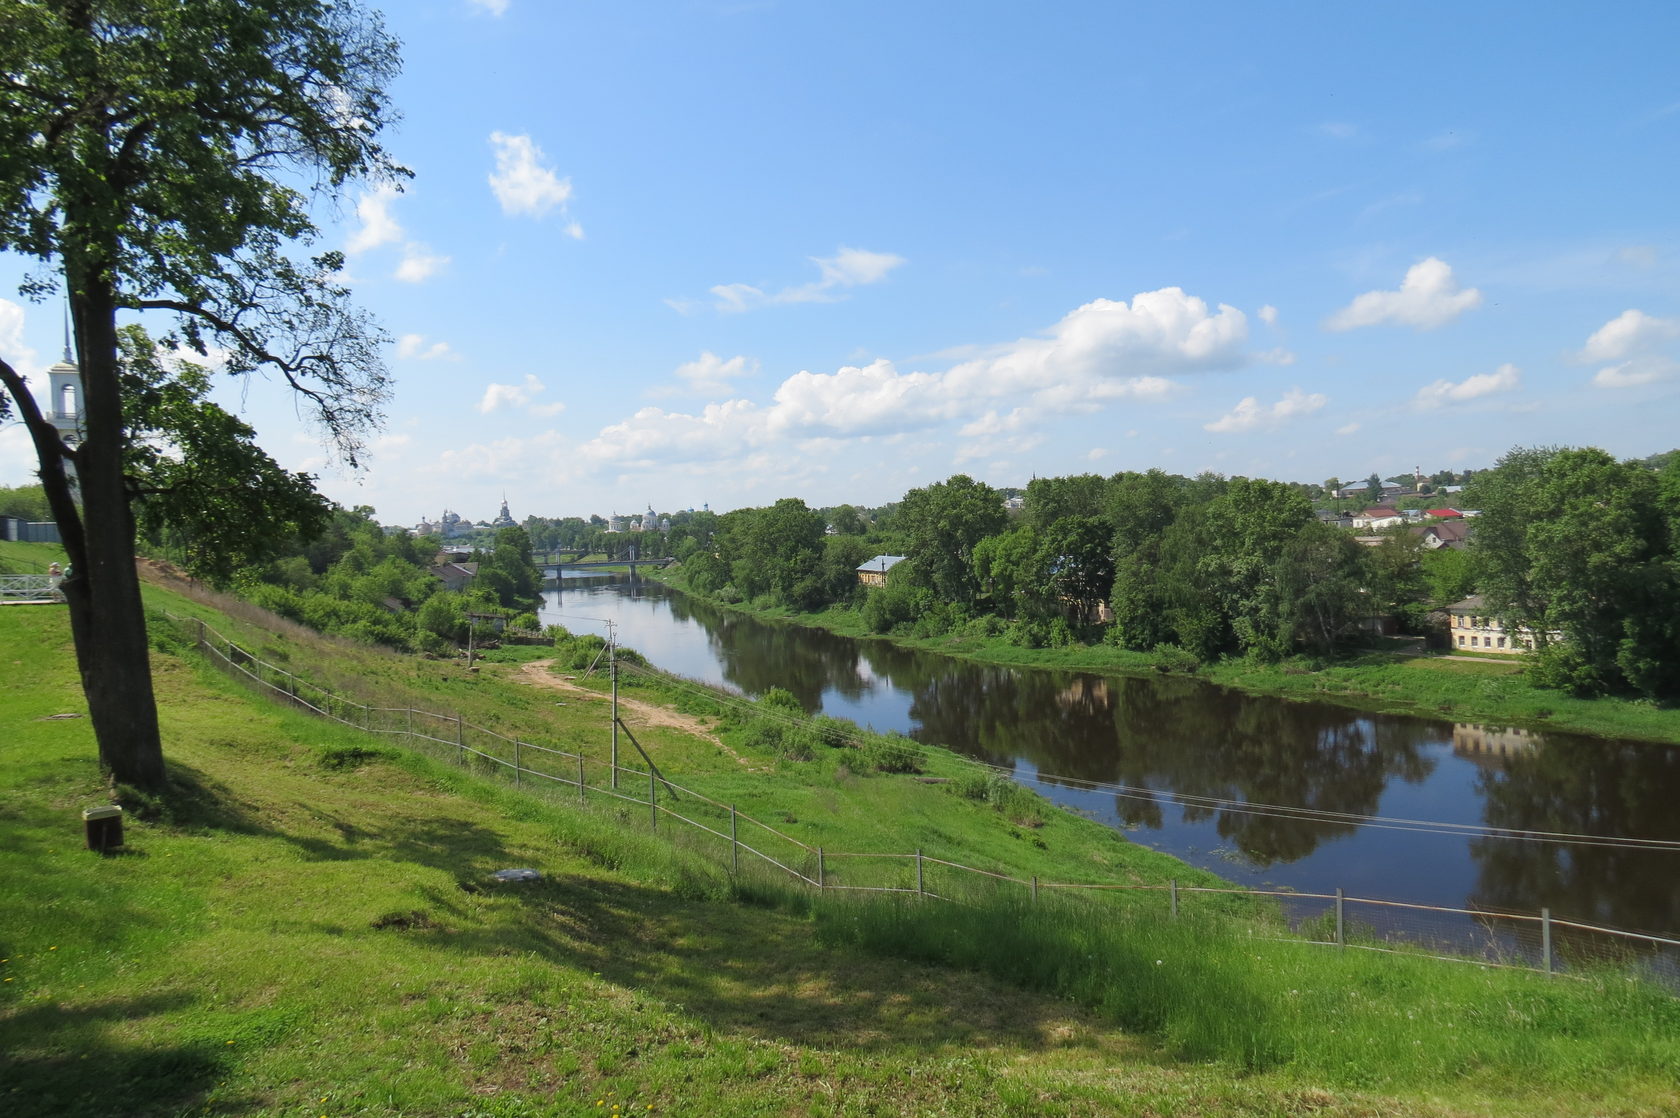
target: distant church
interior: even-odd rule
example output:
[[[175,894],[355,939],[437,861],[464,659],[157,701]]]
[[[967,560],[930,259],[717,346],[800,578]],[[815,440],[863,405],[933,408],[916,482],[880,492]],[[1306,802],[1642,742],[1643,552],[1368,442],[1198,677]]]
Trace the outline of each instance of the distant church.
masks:
[[[497,529],[516,526],[516,522],[511,516],[505,494],[501,503],[499,512],[492,522],[492,526]]]
[[[49,406],[46,417],[59,431],[64,442],[73,447],[80,443],[82,437],[81,420],[83,400],[83,387],[79,367],[74,361],[67,319],[65,330],[65,342],[62,360],[48,369]],[[74,492],[77,488],[74,462],[67,458],[64,462],[64,472]]]

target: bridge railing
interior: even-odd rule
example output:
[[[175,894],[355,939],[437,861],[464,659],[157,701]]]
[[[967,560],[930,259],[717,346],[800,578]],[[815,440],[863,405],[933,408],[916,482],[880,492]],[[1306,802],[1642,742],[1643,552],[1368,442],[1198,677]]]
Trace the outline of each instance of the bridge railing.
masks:
[[[40,574],[9,574],[0,576],[0,599],[37,601],[46,600],[55,600],[58,596],[57,587],[59,576]]]

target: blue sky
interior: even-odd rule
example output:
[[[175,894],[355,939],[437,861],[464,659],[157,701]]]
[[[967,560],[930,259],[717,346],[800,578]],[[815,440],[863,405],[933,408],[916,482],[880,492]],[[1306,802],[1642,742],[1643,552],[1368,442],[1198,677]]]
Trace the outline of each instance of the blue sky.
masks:
[[[355,190],[323,218],[322,246],[346,248],[355,292],[392,333],[396,395],[365,472],[338,470],[277,388],[259,381],[223,392],[285,465],[318,473],[329,496],[408,525],[446,509],[488,520],[505,494],[516,517],[766,505],[781,497],[874,506],[960,471],[1001,487],[1039,476],[1157,467],[1306,481],[1487,465],[1515,444],[1597,445],[1633,457],[1680,445],[1680,5],[1250,4],[803,2],[540,3],[535,0],[411,0],[384,8],[406,56],[389,147],[416,175],[401,194]],[[61,311],[15,295],[18,261],[0,261],[0,351],[37,373],[58,357]],[[0,483],[29,481],[26,443],[15,426],[0,430]]]

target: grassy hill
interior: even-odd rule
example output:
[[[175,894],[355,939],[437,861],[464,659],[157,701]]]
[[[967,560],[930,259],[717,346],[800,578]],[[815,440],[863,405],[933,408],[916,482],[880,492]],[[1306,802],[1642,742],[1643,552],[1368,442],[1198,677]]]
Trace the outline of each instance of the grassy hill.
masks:
[[[1166,923],[1117,908],[1101,919],[1051,906],[820,903],[724,872],[716,862],[647,834],[616,814],[535,799],[444,763],[258,700],[211,670],[159,620],[154,665],[175,792],[154,804],[130,801],[125,854],[103,858],[82,849],[79,810],[105,802],[61,609],[0,608],[0,978],[0,1108],[10,1115],[546,1115],[1021,1114],[1253,1115],[1668,1114],[1680,1105],[1680,1002],[1615,976],[1571,980],[1261,942],[1239,916]],[[665,770],[763,813],[780,803],[788,826],[855,848],[877,826],[882,850],[947,844],[999,865],[1066,877],[1078,866],[1150,881],[1193,873],[1060,811],[1029,831],[939,785],[853,771],[834,755],[801,762],[756,753],[720,721],[713,739],[674,725],[635,730]],[[531,687],[517,658],[476,671],[336,644],[153,588],[152,604],[204,617],[297,672],[390,701],[448,702],[473,721],[536,724],[565,747],[605,748],[598,701]],[[494,870],[531,866],[540,882],[504,885]]]

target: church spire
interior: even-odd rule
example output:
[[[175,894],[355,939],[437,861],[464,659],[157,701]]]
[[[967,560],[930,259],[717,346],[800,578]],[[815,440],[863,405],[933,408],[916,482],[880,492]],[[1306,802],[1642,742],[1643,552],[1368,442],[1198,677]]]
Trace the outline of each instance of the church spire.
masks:
[[[63,363],[68,364],[74,364],[71,339],[70,308],[67,300],[64,311],[64,344]]]

